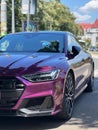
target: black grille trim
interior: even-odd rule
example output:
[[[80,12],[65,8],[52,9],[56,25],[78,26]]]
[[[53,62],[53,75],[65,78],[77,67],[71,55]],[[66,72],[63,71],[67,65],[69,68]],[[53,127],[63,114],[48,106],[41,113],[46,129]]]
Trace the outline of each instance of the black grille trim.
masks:
[[[22,94],[25,88],[25,85],[20,81],[16,78],[14,77],[0,77],[0,109],[3,108],[10,108],[14,107]]]
[[[0,90],[7,89],[18,89],[26,87],[24,85],[24,84],[20,82],[17,78],[13,77],[0,77]]]

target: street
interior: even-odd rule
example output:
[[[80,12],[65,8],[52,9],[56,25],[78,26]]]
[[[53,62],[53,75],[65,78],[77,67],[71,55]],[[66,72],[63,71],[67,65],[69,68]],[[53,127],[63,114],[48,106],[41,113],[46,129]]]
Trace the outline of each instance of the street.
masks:
[[[98,130],[98,60],[95,56],[94,58],[95,64],[95,76],[94,91],[91,93],[85,93],[81,94],[75,102],[74,110],[72,118],[68,121],[61,121],[51,117],[45,117],[27,118],[9,117],[0,117],[0,130]]]

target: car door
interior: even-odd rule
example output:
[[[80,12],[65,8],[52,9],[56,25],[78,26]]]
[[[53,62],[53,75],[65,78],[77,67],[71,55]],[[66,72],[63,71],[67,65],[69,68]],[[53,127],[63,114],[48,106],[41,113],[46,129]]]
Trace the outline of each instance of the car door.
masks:
[[[83,86],[84,80],[85,82],[86,73],[88,73],[86,69],[87,67],[87,63],[84,61],[86,61],[86,57],[84,57],[82,48],[78,43],[73,36],[74,35],[69,35],[68,38],[68,48],[67,52],[70,54],[68,54],[69,58],[68,56],[69,60],[68,59],[69,63],[74,71],[75,77],[75,81],[76,85],[75,83],[76,89],[76,93],[77,93],[81,90],[79,89],[84,89]]]

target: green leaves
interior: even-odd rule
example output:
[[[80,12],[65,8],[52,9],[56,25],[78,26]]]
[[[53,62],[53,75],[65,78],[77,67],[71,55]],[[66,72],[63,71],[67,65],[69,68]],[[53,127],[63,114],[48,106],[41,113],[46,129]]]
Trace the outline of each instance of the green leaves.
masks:
[[[38,0],[37,14],[35,15],[31,15],[30,17],[32,21],[36,21],[38,25],[40,31],[41,30],[56,30],[69,31],[75,34],[76,35],[81,34],[82,32],[81,28],[75,23],[75,16],[71,13],[69,8],[66,6],[60,3],[60,0]],[[22,31],[22,20],[27,19],[27,16],[22,14],[21,11],[21,0],[17,0],[13,1],[15,2],[15,28],[16,32],[21,31]],[[8,33],[11,32],[11,28],[12,24],[11,20],[12,16],[11,9],[12,8],[11,5],[11,0],[7,0],[7,19]]]
[[[39,25],[39,29],[42,30],[56,30],[69,31],[75,34],[75,35],[79,33],[80,34],[82,33],[81,29],[75,22],[75,17],[70,11],[68,7],[60,3],[60,0],[39,0],[38,9]]]

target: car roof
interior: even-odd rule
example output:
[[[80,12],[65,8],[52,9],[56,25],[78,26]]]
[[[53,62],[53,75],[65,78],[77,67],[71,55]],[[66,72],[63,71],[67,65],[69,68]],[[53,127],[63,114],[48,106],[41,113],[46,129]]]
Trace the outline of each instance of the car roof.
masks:
[[[73,35],[73,34],[67,31],[38,31],[36,32],[19,32],[13,33],[13,35],[16,34],[33,34],[31,33],[36,34],[45,34],[43,33],[47,34],[45,33],[52,34],[60,34],[69,35],[67,34]],[[11,33],[7,35],[12,35],[12,33]]]

